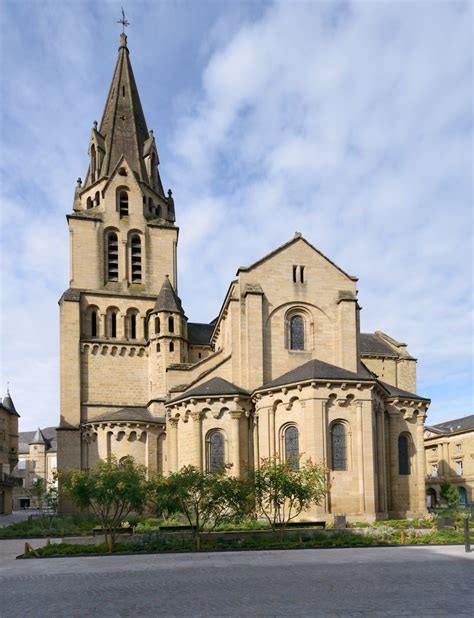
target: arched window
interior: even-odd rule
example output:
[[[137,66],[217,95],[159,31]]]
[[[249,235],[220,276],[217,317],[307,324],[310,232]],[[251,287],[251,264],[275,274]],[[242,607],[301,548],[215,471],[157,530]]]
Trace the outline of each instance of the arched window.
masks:
[[[293,425],[288,426],[284,433],[284,453],[285,461],[289,463],[289,466],[291,470],[295,471],[299,470],[299,433],[297,427]]]
[[[110,315],[110,337],[112,338],[116,338],[117,336],[117,315],[115,311],[112,311]]]
[[[289,334],[290,350],[304,350],[304,318],[300,315],[295,315],[290,318],[290,332]]]
[[[141,243],[139,235],[134,235],[131,240],[131,275],[132,283],[141,283],[142,279],[141,250]]]
[[[334,423],[331,428],[331,464],[332,469],[342,471],[347,470],[346,438],[346,430],[343,423]]]
[[[155,334],[161,333],[160,332],[160,319],[159,317],[155,317]]]
[[[98,190],[95,194],[94,199],[94,206],[99,206],[100,204],[100,193]]]
[[[112,232],[108,234],[107,241],[107,277],[108,281],[118,281],[118,239],[117,234]]]
[[[136,314],[132,313],[129,317],[130,323],[130,338],[132,339],[136,339],[137,335],[137,318]]]
[[[96,338],[97,334],[97,313],[94,309],[91,313],[91,336]]]
[[[170,333],[174,333],[174,319],[171,315],[168,319],[168,325],[169,331]]]
[[[94,206],[93,201],[91,197],[88,197],[86,203],[87,210],[88,209],[92,209]]]
[[[220,431],[212,431],[208,436],[206,441],[207,469],[208,472],[213,473],[220,471],[225,465],[225,442],[223,433]]]
[[[120,217],[124,217],[129,215],[128,207],[128,193],[125,191],[121,191],[119,195],[119,213]]]
[[[409,446],[408,436],[401,434],[398,439],[398,446],[399,468],[399,475],[410,475]]]
[[[161,343],[157,343],[156,346],[156,352],[158,352],[159,353],[161,349],[160,344]]]
[[[461,486],[460,485],[458,489],[459,495],[459,501],[460,505],[467,505],[467,493],[465,488]]]
[[[175,343],[171,342],[169,344],[169,350],[170,352],[174,352],[174,344]]]

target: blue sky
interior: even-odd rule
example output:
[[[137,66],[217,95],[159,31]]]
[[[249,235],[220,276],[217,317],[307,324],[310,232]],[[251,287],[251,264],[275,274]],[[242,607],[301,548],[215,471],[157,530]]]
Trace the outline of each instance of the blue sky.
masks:
[[[473,413],[473,127],[472,2],[337,2],[261,2],[173,0],[126,3],[131,58],[149,128],[155,129],[164,186],[173,188],[180,231],[179,262],[179,291],[190,319],[207,322],[216,316],[226,290],[239,265],[251,263],[299,231],[343,269],[359,277],[362,331],[381,330],[408,344],[410,352],[418,358],[418,392],[433,399],[428,423]],[[75,180],[86,175],[89,132],[94,119],[100,120],[118,51],[120,1],[0,1],[0,64],[1,368],[2,392],[8,379],[24,430],[59,422],[58,299],[68,284],[68,235],[65,215],[71,211]]]

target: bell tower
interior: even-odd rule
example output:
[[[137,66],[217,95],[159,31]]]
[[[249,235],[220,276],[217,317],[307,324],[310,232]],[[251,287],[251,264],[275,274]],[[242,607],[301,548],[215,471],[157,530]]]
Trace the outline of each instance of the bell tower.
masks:
[[[171,189],[165,194],[159,170],[160,162],[154,132],[147,127],[131,63],[126,33],[122,33],[114,72],[100,123],[93,121],[87,150],[89,163],[84,181],[78,178],[72,212],[67,216],[70,241],[70,285],[60,300],[61,418],[58,436],[58,456],[60,469],[88,467],[90,457],[81,440],[86,428],[90,435],[94,419],[125,410],[122,415],[147,415],[164,417],[164,408],[161,403],[148,407],[157,387],[149,377],[150,332],[154,329],[150,314],[156,315],[155,303],[165,280],[177,297],[177,277],[176,272],[178,229],[175,224],[175,207]],[[176,316],[176,328],[186,328],[183,309]],[[185,357],[180,339],[176,344],[176,363]],[[97,446],[97,457],[106,457]]]

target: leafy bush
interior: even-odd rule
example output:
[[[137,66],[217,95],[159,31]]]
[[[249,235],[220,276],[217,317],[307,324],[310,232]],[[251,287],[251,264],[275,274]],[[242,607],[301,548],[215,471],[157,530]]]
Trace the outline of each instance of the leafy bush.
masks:
[[[73,470],[61,475],[62,487],[64,491],[78,507],[85,509],[91,509],[94,513],[105,533],[106,541],[111,552],[117,537],[116,531],[133,511],[141,512],[146,504],[147,493],[146,470],[144,466],[137,465],[131,457],[127,458],[119,463],[115,458],[99,462],[95,469]]]
[[[0,529],[0,539],[46,537],[78,536],[90,533],[97,524],[95,516],[84,515],[79,516],[51,517],[39,517],[29,521],[18,522]]]
[[[314,505],[319,505],[328,490],[328,470],[323,464],[315,464],[310,460],[300,464],[296,470],[291,462],[282,462],[276,457],[262,459],[260,466],[252,470],[252,487],[259,516],[265,517],[274,532],[279,528],[282,532],[289,522]]]
[[[202,471],[193,466],[186,466],[179,471],[171,474],[166,480],[163,491],[166,499],[168,495],[172,495],[177,505],[177,510],[183,513],[192,529],[197,549],[200,545],[202,531],[206,529],[213,529],[217,526],[243,519],[249,512],[248,490],[244,482],[234,477],[227,476],[225,468],[219,471],[212,473]]]

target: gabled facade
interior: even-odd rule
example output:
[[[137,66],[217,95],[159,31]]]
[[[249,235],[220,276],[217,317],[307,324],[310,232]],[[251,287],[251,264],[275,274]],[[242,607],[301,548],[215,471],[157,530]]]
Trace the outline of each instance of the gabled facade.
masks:
[[[146,127],[124,34],[102,121],[93,126],[89,148],[90,166],[84,183],[77,181],[73,212],[68,218],[71,240],[71,284],[61,299],[61,421],[58,430],[58,463],[60,469],[89,467],[112,454],[119,459],[129,454],[152,470],[168,473],[189,463],[209,470],[232,463],[232,474],[243,475],[263,457],[308,458],[329,464],[332,487],[327,502],[313,514],[329,519],[342,511],[355,520],[421,513],[425,510],[423,424],[429,400],[416,395],[416,360],[407,353],[406,346],[381,333],[361,334],[356,277],[347,274],[298,233],[288,242],[248,267],[240,267],[231,283],[217,318],[209,324],[189,322],[177,292],[177,231],[172,193],[165,195],[158,170],[159,157],[153,134]]]

